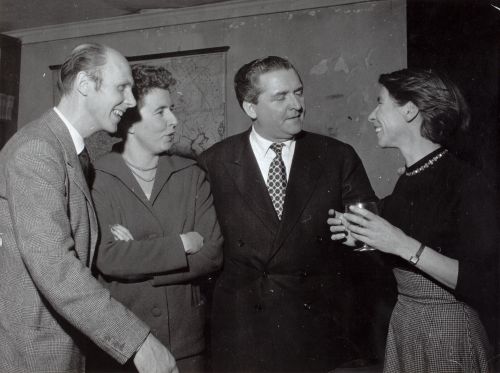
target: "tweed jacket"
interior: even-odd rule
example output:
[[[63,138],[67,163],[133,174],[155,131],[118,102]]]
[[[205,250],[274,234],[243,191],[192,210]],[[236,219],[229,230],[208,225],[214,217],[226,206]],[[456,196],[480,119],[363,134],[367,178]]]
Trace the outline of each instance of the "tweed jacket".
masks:
[[[206,303],[201,294],[199,281],[206,275],[219,269],[222,263],[222,237],[213,204],[213,200],[205,174],[191,159],[165,155],[160,157],[151,197],[147,198],[120,154],[112,151],[98,160],[95,165],[96,176],[92,192],[102,233],[95,264],[99,273],[99,279],[111,292],[112,296],[119,300],[151,327],[152,333],[166,345],[177,359],[198,354],[205,348],[204,327],[206,316]],[[203,246],[199,252],[187,256],[179,234],[195,231],[204,237]],[[130,241],[114,240],[109,227],[117,223],[126,227],[135,239]]]
[[[56,113],[52,109],[40,118],[20,129],[0,152],[0,231],[2,239],[0,253],[0,372],[84,372],[85,364],[82,349],[87,337],[122,364],[129,359],[146,338],[149,328],[132,313],[110,297],[109,292],[93,277],[89,268],[96,244],[98,228],[90,194],[69,131]]]
[[[200,155],[200,164],[207,170],[224,239],[224,260],[223,269],[215,285],[212,318],[212,354],[214,370],[231,372],[302,371],[331,370],[344,360],[350,359],[349,340],[344,329],[348,307],[351,299],[349,273],[344,260],[347,250],[331,240],[327,221],[329,208],[342,211],[344,201],[360,198],[375,198],[366,174],[359,158],[350,146],[333,139],[306,132],[298,135],[287,187],[282,220],[278,218],[249,142],[249,130],[216,144]]]

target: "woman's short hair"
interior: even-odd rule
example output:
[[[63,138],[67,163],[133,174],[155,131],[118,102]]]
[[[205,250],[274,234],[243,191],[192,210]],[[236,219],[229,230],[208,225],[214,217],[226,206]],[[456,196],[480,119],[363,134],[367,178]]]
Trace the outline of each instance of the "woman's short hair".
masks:
[[[100,44],[93,43],[79,45],[73,49],[70,55],[60,67],[57,85],[60,92],[63,96],[71,92],[72,91],[74,82],[79,72],[84,71],[96,82],[96,89],[99,89],[102,82],[101,67],[107,63],[107,54],[108,48]]]
[[[234,80],[234,87],[237,99],[239,103],[240,107],[242,107],[244,101],[250,102],[256,104],[261,90],[258,84],[258,80],[261,75],[268,72],[279,70],[288,70],[293,69],[297,74],[300,77],[297,71],[294,67],[287,59],[276,56],[269,56],[264,58],[254,60],[242,66],[235,75]]]
[[[379,83],[386,88],[397,104],[401,106],[411,101],[418,108],[423,120],[421,128],[421,135],[435,143],[446,145],[458,130],[467,130],[471,118],[469,108],[459,88],[449,78],[430,69],[419,69],[413,68],[400,70],[387,74],[380,75]]]
[[[176,84],[176,82],[169,70],[162,66],[139,64],[134,64],[131,68],[134,84],[132,91],[137,102],[137,106],[127,109],[121,120],[117,131],[116,136],[125,140],[129,129],[133,124],[141,120],[140,111],[144,103],[144,98],[149,92],[155,88],[169,90]]]
[[[162,66],[158,66],[141,64],[136,64],[131,67],[134,84],[132,91],[137,102],[137,105],[140,110],[143,104],[143,99],[151,90],[156,88],[169,90],[176,82],[169,70]]]

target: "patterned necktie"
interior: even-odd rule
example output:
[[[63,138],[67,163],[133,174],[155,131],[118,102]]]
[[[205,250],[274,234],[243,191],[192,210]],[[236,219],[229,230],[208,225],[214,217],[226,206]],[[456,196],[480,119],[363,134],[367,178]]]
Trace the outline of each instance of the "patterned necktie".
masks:
[[[88,152],[86,148],[83,149],[83,150],[78,156],[82,169],[84,175],[88,185],[90,185],[91,172],[90,165],[90,157]]]
[[[287,186],[286,171],[285,165],[281,155],[284,144],[282,143],[273,143],[269,148],[274,151],[276,155],[270,165],[267,184],[268,190],[278,217],[281,220],[282,215],[286,189]]]

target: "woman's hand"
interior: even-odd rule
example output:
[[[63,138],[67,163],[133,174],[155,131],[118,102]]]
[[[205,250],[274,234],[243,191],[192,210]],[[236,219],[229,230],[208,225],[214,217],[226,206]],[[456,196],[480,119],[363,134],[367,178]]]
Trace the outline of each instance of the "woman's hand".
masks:
[[[133,236],[127,228],[119,224],[115,224],[110,226],[110,230],[115,240],[118,241],[118,240],[127,241],[134,240]]]
[[[342,221],[345,227],[350,233],[354,239],[361,241],[374,248],[384,252],[396,255],[400,255],[408,251],[408,248],[412,248],[413,240],[409,237],[401,230],[390,223],[381,217],[367,210],[352,205],[350,208],[351,213],[344,213],[342,216]]]
[[[331,235],[331,239],[335,241],[342,241],[343,244],[347,246],[354,247],[355,245],[355,241],[353,237],[349,233],[346,229],[343,224],[342,219],[343,214],[333,209],[329,209],[328,213],[331,217],[327,219],[327,222],[330,226],[330,230],[333,234]]]
[[[201,250],[201,249],[203,245],[203,237],[197,232],[188,232],[186,233],[180,235],[180,236],[183,243],[186,254],[193,254]]]

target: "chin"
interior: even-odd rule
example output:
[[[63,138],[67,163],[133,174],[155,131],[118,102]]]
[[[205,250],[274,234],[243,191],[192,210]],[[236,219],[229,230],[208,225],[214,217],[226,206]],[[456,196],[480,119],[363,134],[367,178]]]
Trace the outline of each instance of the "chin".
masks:
[[[163,145],[161,148],[161,152],[165,152],[169,151],[172,147],[173,144],[171,143],[170,143]]]
[[[117,131],[118,123],[106,123],[102,126],[102,130],[103,130],[109,133],[115,133]]]

